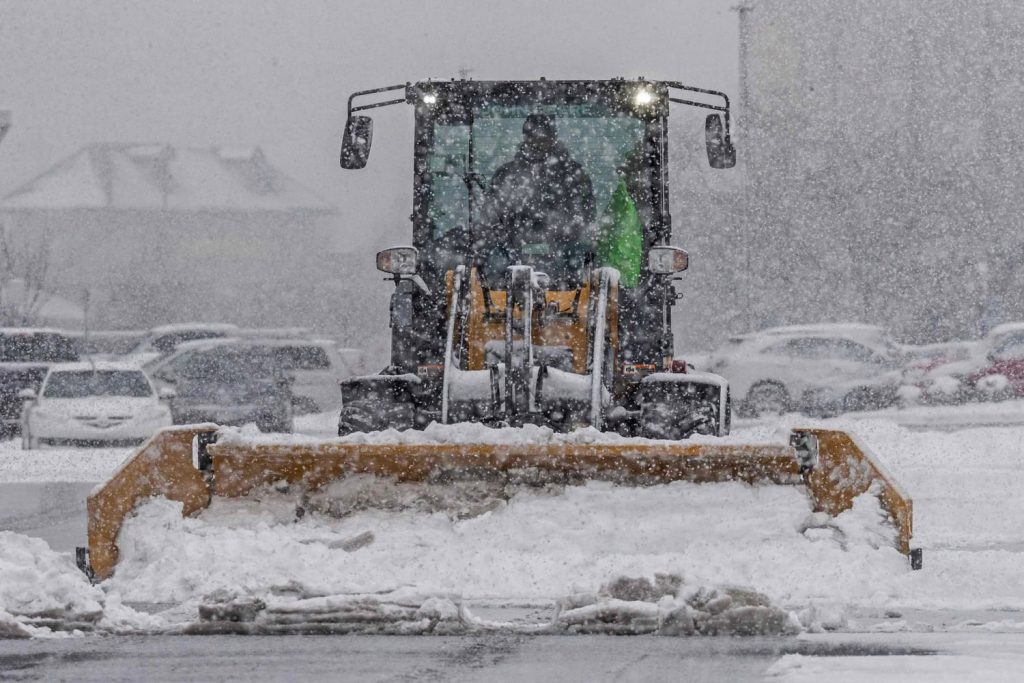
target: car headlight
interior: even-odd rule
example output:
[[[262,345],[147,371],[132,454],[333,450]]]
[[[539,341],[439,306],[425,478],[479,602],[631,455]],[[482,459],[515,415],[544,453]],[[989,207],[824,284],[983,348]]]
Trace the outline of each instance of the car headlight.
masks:
[[[62,419],[61,415],[55,411],[44,406],[37,405],[27,408],[26,414],[29,419],[35,419],[52,421]]]
[[[167,405],[160,404],[149,406],[148,408],[141,416],[150,419],[159,419],[170,415],[170,409]]]

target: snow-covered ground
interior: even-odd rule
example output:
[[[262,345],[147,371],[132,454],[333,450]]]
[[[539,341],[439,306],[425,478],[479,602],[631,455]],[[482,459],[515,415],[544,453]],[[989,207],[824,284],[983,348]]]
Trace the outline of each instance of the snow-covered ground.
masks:
[[[102,482],[133,451],[129,448],[74,448],[44,449],[28,451],[22,450],[20,439],[0,441],[0,483],[87,482]]]
[[[928,633],[922,634],[879,635],[875,634],[843,634],[815,635],[807,638],[823,648],[832,644],[854,652],[840,655],[818,654],[786,654],[769,666],[764,679],[776,683],[864,683],[960,683],[966,681],[977,681],[987,683],[1019,683],[1024,671],[1024,639],[1021,635],[999,634]],[[869,651],[877,647],[907,649],[905,653],[894,652],[885,656],[864,656],[865,652],[855,652],[858,648]]]
[[[182,519],[176,504],[161,500],[146,504],[121,532],[121,563],[113,579],[91,588],[77,572],[68,553],[51,551],[41,541],[8,532],[0,541],[0,629],[39,630],[55,620],[99,630],[169,630],[195,620],[198,608],[216,595],[219,601],[257,600],[279,610],[344,601],[346,596],[386,596],[378,611],[412,603],[442,615],[455,604],[474,611],[481,604],[606,610],[610,596],[596,594],[616,577],[673,577],[672,599],[648,594],[645,607],[622,608],[656,620],[725,586],[749,587],[804,630],[837,629],[844,632],[962,630],[1018,633],[1024,629],[1024,523],[1024,484],[1019,461],[1024,449],[1024,425],[910,431],[885,415],[818,422],[795,416],[738,426],[729,441],[783,441],[791,426],[819,424],[853,431],[873,449],[915,501],[915,545],[924,547],[925,569],[915,572],[891,545],[892,534],[871,495],[862,497],[853,510],[832,521],[813,515],[800,487],[681,483],[645,488],[618,487],[606,483],[500,492],[467,489],[457,494],[356,481],[334,486],[325,497],[303,501],[307,513],[296,520],[296,500],[280,492],[266,492],[261,500],[219,501],[196,518]],[[11,441],[0,446],[0,484],[100,481],[128,452],[85,449],[23,452]],[[303,417],[298,428],[311,435],[331,436],[334,416]],[[800,680],[811,669],[794,659],[774,672],[783,680]],[[174,604],[156,616],[136,611],[122,603]],[[337,515],[340,503],[357,505],[345,515]],[[363,510],[367,497],[386,505]]]

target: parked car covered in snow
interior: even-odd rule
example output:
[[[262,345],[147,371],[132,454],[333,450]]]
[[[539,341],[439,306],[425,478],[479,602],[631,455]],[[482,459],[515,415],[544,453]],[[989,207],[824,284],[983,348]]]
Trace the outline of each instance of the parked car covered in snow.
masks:
[[[251,349],[262,348],[267,353],[276,357],[283,371],[290,380],[295,412],[300,414],[318,412],[335,412],[341,408],[340,381],[360,373],[359,354],[351,349],[340,349],[335,341],[326,339],[228,337],[184,344],[177,351],[166,357],[150,363],[145,368],[160,382],[163,368],[172,366],[180,355],[192,353],[201,348],[207,349],[222,346],[244,346]]]
[[[999,400],[1024,397],[1024,326],[1014,328],[1005,327],[997,334],[993,334],[985,356],[985,364],[964,377],[964,386],[969,398],[980,400]]]
[[[5,435],[13,434],[20,430],[24,398],[23,393],[27,388],[33,394],[37,393],[51,365],[79,360],[79,355],[71,339],[59,330],[36,328],[2,328],[0,332],[0,430]]]
[[[172,424],[170,408],[158,396],[155,388],[143,371],[128,363],[101,362],[89,363],[56,364],[50,368],[37,394],[26,388],[22,393],[27,400],[22,417],[22,444],[27,450],[44,446],[127,446],[139,444],[159,429]]]
[[[916,399],[925,404],[944,403],[958,403],[974,400],[997,400],[1018,395],[1011,385],[1020,385],[1024,379],[1012,379],[1020,373],[1016,366],[1020,362],[1017,356],[1024,345],[1024,323],[1006,323],[994,327],[983,339],[961,343],[967,351],[962,358],[939,364],[914,378],[912,384],[920,391]]]
[[[814,414],[833,414],[846,411],[885,408],[896,402],[903,361],[901,353],[881,327],[857,324],[822,324],[772,328],[755,333],[733,337],[710,357],[710,371],[727,377],[739,414],[749,416],[798,410]]]
[[[224,425],[239,425],[254,423],[263,431],[290,432],[293,428],[293,399],[290,379],[277,353],[263,341],[232,339],[189,342],[180,345],[172,355],[152,366],[151,375],[158,386],[175,392],[170,402],[174,424],[213,422]]]
[[[981,340],[961,340],[923,345],[901,345],[906,359],[900,396],[906,403],[947,404],[958,402],[964,399],[962,375],[977,367],[981,346]]]
[[[94,360],[121,360],[135,351],[142,342],[148,337],[149,333],[143,330],[97,330],[86,332],[77,332],[69,334],[80,356]]]
[[[139,364],[140,366],[173,352],[180,344],[193,341],[228,337],[236,334],[239,329],[236,325],[225,323],[177,323],[152,328],[130,353],[128,359]]]

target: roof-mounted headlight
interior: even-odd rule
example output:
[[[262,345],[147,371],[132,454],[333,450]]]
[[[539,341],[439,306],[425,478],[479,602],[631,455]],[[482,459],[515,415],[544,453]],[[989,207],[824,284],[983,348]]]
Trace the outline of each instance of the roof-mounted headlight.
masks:
[[[652,104],[656,98],[654,93],[646,86],[642,86],[634,93],[634,104],[638,106],[646,106]]]

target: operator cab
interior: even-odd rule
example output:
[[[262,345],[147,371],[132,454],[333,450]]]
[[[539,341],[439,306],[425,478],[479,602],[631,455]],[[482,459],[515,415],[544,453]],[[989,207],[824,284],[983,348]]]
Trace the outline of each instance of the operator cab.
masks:
[[[621,88],[591,83],[564,84],[480,84],[473,88],[434,87],[430,92],[434,104],[421,104],[418,142],[430,150],[419,173],[423,222],[416,241],[423,254],[424,267],[439,275],[473,258],[489,283],[500,282],[508,265],[529,265],[548,274],[555,288],[568,289],[585,280],[587,268],[595,264],[595,251],[602,236],[600,222],[607,218],[616,188],[627,182],[637,192],[637,210],[650,224],[653,172],[659,165],[657,142],[660,108],[650,105],[637,109]],[[643,251],[639,244],[634,257],[638,271]]]
[[[671,283],[673,270],[659,272],[651,265],[664,259],[655,252],[669,249],[671,229],[668,194],[668,159],[667,120],[671,102],[713,110],[704,125],[709,165],[725,169],[735,165],[735,152],[730,139],[728,98],[722,93],[672,82],[639,80],[543,81],[426,81],[354,93],[350,98],[340,163],[344,169],[361,169],[368,161],[374,127],[365,110],[402,103],[413,105],[415,113],[413,238],[411,247],[386,250],[378,255],[378,267],[395,276],[396,288],[391,307],[392,367],[404,373],[441,363],[444,333],[446,276],[460,265],[476,269],[485,290],[503,290],[509,265],[525,265],[544,275],[550,291],[577,291],[595,268],[609,266],[619,271],[619,324],[624,362],[650,371],[672,356],[671,307],[677,297]],[[679,91],[713,101],[681,100]],[[387,99],[397,90],[402,98]]]
[[[603,81],[428,81],[405,87],[405,101],[416,106],[416,140],[413,243],[418,250],[418,270],[429,285],[442,283],[445,273],[459,264],[476,265],[489,284],[497,286],[507,265],[524,264],[547,273],[555,287],[568,290],[586,279],[589,267],[610,265],[621,271],[625,287],[636,287],[645,276],[649,247],[669,241],[669,222],[665,180],[667,163],[666,120],[670,100],[670,88],[703,91],[669,83],[617,80]],[[368,158],[372,127],[367,117],[350,116],[341,162],[344,167],[361,167]],[[736,159],[718,113],[708,118],[708,151],[713,166],[729,167]],[[547,122],[551,135],[549,150],[538,150],[532,145],[531,122]],[[624,218],[633,225],[624,235],[621,224]],[[362,106],[371,107],[404,101],[393,100]]]

